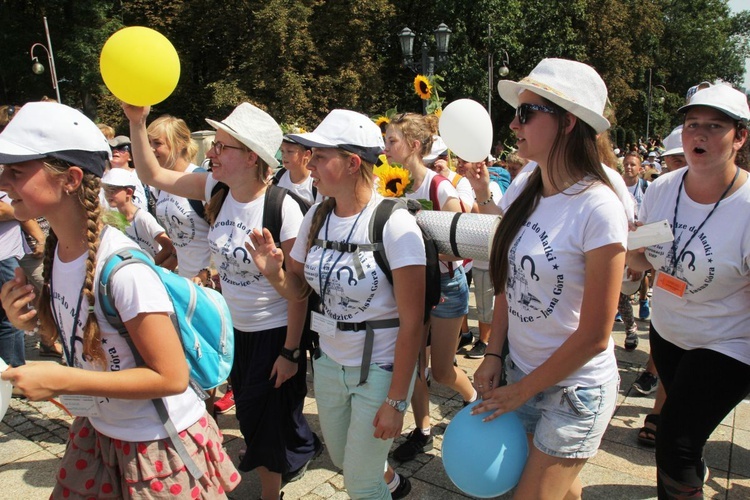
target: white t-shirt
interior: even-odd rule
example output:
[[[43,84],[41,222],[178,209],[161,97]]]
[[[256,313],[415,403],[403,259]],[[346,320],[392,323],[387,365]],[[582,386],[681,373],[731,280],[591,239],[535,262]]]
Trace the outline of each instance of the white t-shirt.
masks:
[[[635,207],[636,221],[640,211],[640,207],[642,203],[644,194],[645,194],[642,185],[644,182],[648,186],[649,182],[644,180],[637,177],[636,183],[632,186],[626,186],[629,193],[632,197]]]
[[[431,200],[430,194],[430,190],[433,178],[438,174],[432,170],[426,169],[426,174],[418,190],[406,193],[404,197],[420,200]],[[437,195],[439,206],[443,208],[450,198],[460,199],[458,193],[450,181],[440,181],[437,187]],[[441,273],[447,273],[451,271],[451,264],[454,269],[462,265],[462,261],[454,261],[449,264],[440,260],[439,263]],[[437,209],[433,203],[433,209]]]
[[[126,227],[125,233],[140,246],[143,251],[154,257],[162,248],[155,239],[157,236],[165,232],[164,228],[160,225],[152,215],[145,210],[139,209],[135,213],[134,217],[130,225]]]
[[[207,239],[209,224],[195,212],[186,198],[173,195],[162,190],[156,203],[156,213],[158,222],[165,228],[176,249],[178,260],[178,274],[185,277],[191,278],[197,275],[200,270],[209,266],[211,255]],[[192,164],[187,167],[186,172],[191,172],[199,167]]]
[[[311,208],[303,222],[290,257],[304,263],[305,279],[321,297],[326,315],[339,321],[352,323],[397,318],[398,312],[392,285],[377,264],[372,252],[359,251],[355,254],[323,249],[316,244],[307,252],[307,241],[313,216],[320,204]],[[399,210],[398,215],[391,216],[383,228],[383,244],[392,270],[412,265],[425,265],[424,242],[415,218]],[[371,244],[369,237],[369,224],[377,206],[383,198],[374,192],[372,198],[361,214],[348,217],[337,217],[333,211],[323,224],[317,238],[329,241]],[[338,363],[345,366],[361,366],[365,336],[365,331],[343,332],[336,328],[335,338],[320,334],[320,344],[323,351]],[[393,363],[398,328],[376,329],[371,363]],[[364,277],[358,277],[354,260],[358,258],[362,266]],[[321,288],[325,288],[325,294],[321,294]]]
[[[235,328],[247,332],[262,331],[287,325],[287,300],[279,294],[257,268],[245,246],[245,242],[250,242],[249,235],[253,229],[262,227],[265,197],[264,195],[248,203],[242,203],[235,200],[230,190],[214,223],[210,228],[208,238],[212,256],[222,282],[222,292],[227,302]],[[281,242],[296,238],[303,216],[298,204],[291,197],[285,196],[282,207],[282,225],[280,233]],[[206,185],[206,198],[209,194],[217,182],[210,173]]]
[[[100,417],[90,417],[91,424],[100,432],[110,437],[131,442],[163,439],[168,437],[151,400],[131,400],[100,397],[96,399],[100,413]],[[132,265],[115,275],[112,281],[112,298],[124,323],[141,313],[174,312],[170,300],[159,278],[146,265]],[[62,331],[62,341],[70,353],[74,319],[85,275],[86,253],[73,261],[66,263],[60,262],[56,249],[52,273],[51,288],[53,314]],[[118,371],[134,368],[136,364],[132,351],[123,337],[108,323],[97,301],[95,311],[101,334],[106,366],[105,371]],[[189,386],[184,393],[165,398],[166,407],[178,431],[185,429],[196,422],[205,412],[205,406]],[[100,271],[110,254],[126,248],[138,248],[131,240],[117,230],[109,228],[103,232],[97,256],[96,281],[98,287]],[[75,367],[92,371],[104,371],[101,367],[89,363],[83,359],[82,332],[87,317],[81,313],[75,332]],[[151,332],[155,335],[163,335],[163,332]],[[81,309],[86,310],[85,298]]]
[[[322,197],[318,192],[317,197],[313,197],[313,180],[311,176],[308,176],[303,182],[296,184],[292,182],[288,171],[285,171],[279,180],[278,184],[279,186],[287,189],[309,203],[310,205],[322,201]]]
[[[652,324],[663,338],[683,349],[708,348],[750,365],[750,182],[746,181],[736,192],[723,200],[690,243],[676,267],[675,276],[688,282],[682,299],[654,285],[653,292]],[[672,226],[678,189],[683,176],[689,169],[658,177],[650,186],[645,194],[639,218],[644,224],[666,219]],[[714,204],[699,204],[690,199],[683,187],[679,202],[676,226],[673,230],[678,256],[682,252],[687,242],[712,209]],[[672,273],[672,242],[648,247],[645,254],[654,269]]]
[[[5,260],[14,257],[18,259],[22,258],[25,253],[24,246],[24,239],[20,225],[18,221],[14,219],[6,221],[0,221],[0,260]],[[11,201],[4,191],[0,191],[0,201],[10,205]]]
[[[613,191],[603,184],[597,183],[584,191],[578,192],[586,185],[581,182],[556,195],[540,198],[538,206],[515,237],[508,256],[509,263],[508,280],[506,290],[509,326],[508,337],[510,352],[517,365],[526,373],[530,373],[548,359],[578,328],[584,291],[585,271],[585,252],[613,243],[621,244],[625,249],[628,227],[622,205]],[[564,386],[577,385],[587,387],[599,385],[618,376],[613,342],[610,337],[608,348],[558,384]],[[528,176],[516,189],[506,191],[500,207],[505,211],[522,191]]]

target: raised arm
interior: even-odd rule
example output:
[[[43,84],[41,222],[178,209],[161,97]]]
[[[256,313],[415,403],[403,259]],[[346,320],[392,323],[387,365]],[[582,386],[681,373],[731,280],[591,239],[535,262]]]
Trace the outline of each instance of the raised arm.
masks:
[[[150,146],[147,133],[146,122],[150,109],[149,107],[138,107],[123,103],[122,107],[130,123],[130,135],[133,160],[139,179],[146,184],[179,196],[192,199],[203,200],[205,196],[205,185],[208,174],[203,172],[187,173],[161,168]]]

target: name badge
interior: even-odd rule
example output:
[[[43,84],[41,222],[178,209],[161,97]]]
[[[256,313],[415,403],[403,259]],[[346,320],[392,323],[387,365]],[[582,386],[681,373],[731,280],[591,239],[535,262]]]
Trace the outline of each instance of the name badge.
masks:
[[[82,417],[96,417],[100,416],[99,408],[94,397],[85,395],[61,395],[60,398],[61,403],[66,407],[71,414]]]
[[[327,337],[334,338],[335,336],[337,321],[313,310],[311,313],[311,329],[321,335]]]
[[[659,271],[656,276],[656,287],[664,290],[673,295],[680,297],[684,296],[687,286],[687,282],[669,274]]]

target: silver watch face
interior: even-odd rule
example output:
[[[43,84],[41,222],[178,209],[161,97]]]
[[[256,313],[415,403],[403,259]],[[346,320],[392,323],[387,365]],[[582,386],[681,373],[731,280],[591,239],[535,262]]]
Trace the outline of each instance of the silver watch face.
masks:
[[[406,411],[407,406],[407,402],[404,400],[393,400],[389,398],[388,397],[387,403],[391,406],[398,411],[402,413]]]

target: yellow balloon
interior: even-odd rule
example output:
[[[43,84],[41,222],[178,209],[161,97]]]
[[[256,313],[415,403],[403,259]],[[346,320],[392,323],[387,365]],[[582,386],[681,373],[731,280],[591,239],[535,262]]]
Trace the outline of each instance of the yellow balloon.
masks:
[[[180,62],[176,50],[167,38],[155,30],[139,26],[122,28],[112,35],[105,44],[100,54],[100,71],[105,84],[115,97],[129,104],[139,106],[153,105],[166,99],[174,90],[178,82],[180,74]]]

